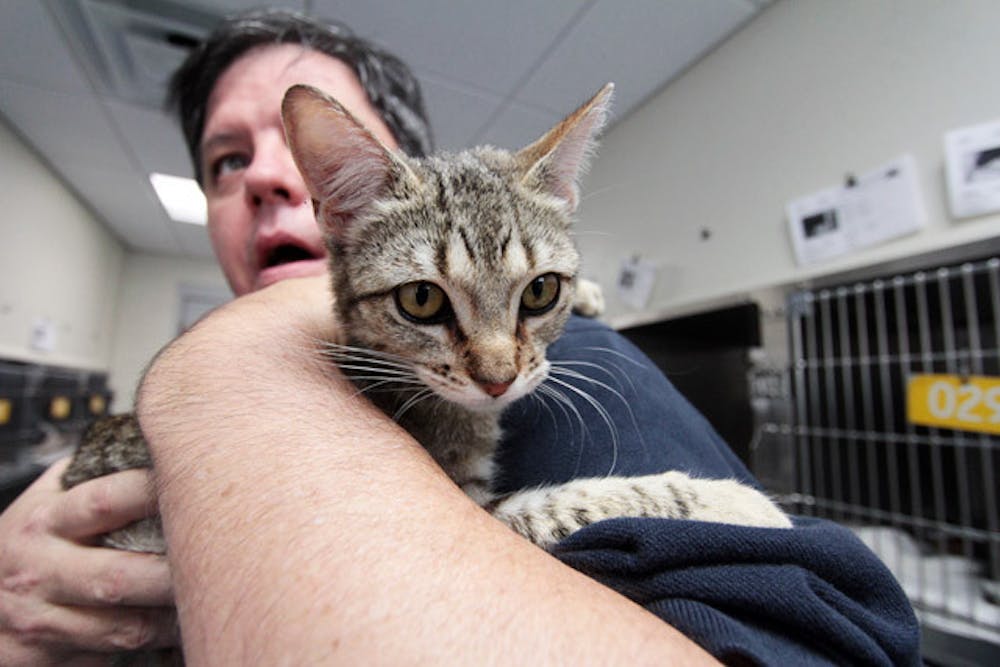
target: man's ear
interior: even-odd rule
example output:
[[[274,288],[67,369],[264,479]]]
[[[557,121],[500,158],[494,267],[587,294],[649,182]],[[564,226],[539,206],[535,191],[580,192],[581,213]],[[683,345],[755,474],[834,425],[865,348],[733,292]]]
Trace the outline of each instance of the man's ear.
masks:
[[[408,176],[415,178],[410,169],[334,98],[313,87],[299,84],[291,87],[285,94],[282,104],[282,116],[288,145],[314,202],[317,220],[323,232],[338,241],[343,242],[352,224],[373,204],[386,195],[395,179]]]
[[[524,171],[523,184],[532,189],[558,198],[566,202],[567,210],[574,211],[578,203],[578,181],[586,169],[590,158],[596,147],[596,138],[606,122],[614,86],[609,82],[587,102],[563,120],[537,141],[518,152],[517,157]]]

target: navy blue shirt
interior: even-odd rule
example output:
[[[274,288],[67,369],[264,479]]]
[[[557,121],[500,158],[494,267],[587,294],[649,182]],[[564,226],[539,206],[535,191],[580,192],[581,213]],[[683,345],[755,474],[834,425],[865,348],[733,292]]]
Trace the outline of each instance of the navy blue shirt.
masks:
[[[796,517],[790,531],[681,520],[637,518],[607,520],[584,528],[556,545],[553,553],[565,563],[611,587],[651,611],[726,663],[784,665],[837,664],[919,664],[919,627],[907,598],[886,567],[847,528],[819,519]],[[545,389],[514,404],[504,415],[505,438],[500,451],[497,491],[506,492],[583,477],[614,475],[634,476],[674,469],[709,478],[733,478],[757,485],[750,473],[710,425],[634,345],[601,323],[573,316],[563,337],[550,347],[548,356],[554,367]]]

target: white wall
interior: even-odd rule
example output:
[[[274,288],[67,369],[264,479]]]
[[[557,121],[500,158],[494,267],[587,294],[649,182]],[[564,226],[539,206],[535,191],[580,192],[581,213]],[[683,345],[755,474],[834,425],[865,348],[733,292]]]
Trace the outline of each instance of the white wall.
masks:
[[[88,369],[106,369],[110,358],[119,277],[125,254],[123,247],[75,198],[24,143],[0,119],[0,265],[0,357]],[[55,329],[55,346],[50,352],[34,350],[29,344],[33,325],[40,318],[49,318]]]
[[[135,386],[152,356],[177,334],[181,289],[188,288],[223,295],[230,293],[223,276],[214,261],[157,256],[128,251],[75,197],[7,126],[0,121],[0,258],[0,358],[106,371],[115,394],[114,411],[130,410]],[[55,348],[47,353],[30,347],[31,330],[37,318],[51,318],[56,330]]]
[[[607,318],[618,327],[693,311],[766,287],[883,262],[908,255],[1000,235],[1000,215],[964,220],[950,220],[945,201],[943,134],[950,129],[1000,118],[1000,3],[993,0],[908,0],[901,2],[858,0],[780,0],[607,134],[587,182],[580,211],[579,240],[585,260],[584,275],[600,280],[609,299]],[[916,156],[924,201],[930,217],[929,227],[917,235],[807,270],[796,268],[783,213],[787,201],[842,182],[846,173],[870,170],[905,152]],[[613,291],[620,260],[637,252],[661,268],[649,307],[639,313],[620,302]],[[708,241],[700,238],[703,227],[712,231]]]
[[[214,260],[187,259],[130,252],[125,259],[122,275],[110,368],[110,383],[115,395],[112,407],[115,412],[130,410],[134,399],[134,391],[146,367],[160,348],[177,336],[180,306],[180,293],[183,288],[196,288],[200,291],[214,291],[222,295],[229,293],[224,277]]]

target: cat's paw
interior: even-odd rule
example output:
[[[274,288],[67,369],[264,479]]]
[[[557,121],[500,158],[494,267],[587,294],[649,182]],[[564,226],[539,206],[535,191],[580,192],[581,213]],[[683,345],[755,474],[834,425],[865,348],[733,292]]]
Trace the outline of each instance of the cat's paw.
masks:
[[[690,519],[747,526],[777,528],[792,528],[792,523],[788,516],[764,493],[754,488],[734,480],[712,480],[688,478],[688,483],[696,499],[691,505]]]
[[[574,313],[588,317],[598,317],[604,312],[605,304],[601,286],[596,282],[581,278],[577,281],[575,294],[572,308]]]

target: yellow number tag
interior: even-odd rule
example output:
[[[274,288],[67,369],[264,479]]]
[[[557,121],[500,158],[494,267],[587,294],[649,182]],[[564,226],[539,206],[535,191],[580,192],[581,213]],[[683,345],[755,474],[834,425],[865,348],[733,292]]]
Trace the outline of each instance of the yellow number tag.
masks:
[[[103,415],[106,409],[106,401],[103,395],[98,394],[94,394],[89,397],[88,406],[91,415],[98,416]]]
[[[926,374],[910,376],[907,387],[907,418],[911,423],[944,428],[1000,434],[1000,377],[984,376],[967,376]]]
[[[49,418],[58,421],[67,419],[71,413],[72,404],[69,398],[64,396],[56,396],[51,399],[49,409]]]
[[[12,414],[12,404],[10,399],[0,398],[0,425],[4,425],[11,421]]]

